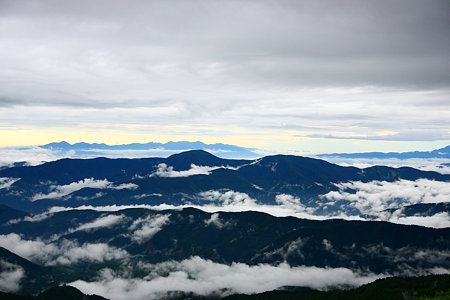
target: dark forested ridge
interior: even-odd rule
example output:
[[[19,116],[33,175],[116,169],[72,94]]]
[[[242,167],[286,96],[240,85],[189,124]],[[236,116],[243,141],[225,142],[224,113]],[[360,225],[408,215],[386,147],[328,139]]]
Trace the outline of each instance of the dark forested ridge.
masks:
[[[410,277],[392,277],[378,280],[355,289],[345,290],[336,290],[323,292],[302,288],[288,288],[259,294],[249,295],[233,295],[223,298],[227,300],[251,300],[255,299],[270,300],[292,300],[296,299],[309,300],[377,300],[381,299],[386,300],[444,300],[450,298],[450,275],[428,275],[430,276]]]
[[[43,211],[52,206],[107,205],[144,204],[157,205],[163,203],[179,205],[189,203],[201,205],[212,203],[201,197],[202,193],[209,191],[232,191],[246,194],[260,204],[276,204],[276,195],[288,194],[302,199],[303,204],[320,212],[328,201],[320,196],[329,192],[339,190],[335,183],[357,181],[365,182],[427,179],[450,182],[450,176],[434,172],[427,172],[407,167],[397,168],[378,166],[363,169],[339,166],[319,159],[288,155],[267,156],[256,160],[238,160],[222,159],[204,151],[196,150],[173,155],[167,158],[117,159],[98,158],[92,159],[64,159],[30,167],[23,166],[0,170],[0,177],[10,179],[13,183],[7,188],[0,189],[0,203],[18,209],[31,212]],[[341,204],[327,205],[327,212],[331,213],[341,211],[357,215],[361,213]],[[195,173],[199,167],[204,167],[206,171]]]
[[[73,287],[69,286],[57,286],[48,289],[41,293],[35,296],[27,296],[9,293],[0,292],[0,299],[5,300],[66,300],[107,300],[106,298],[96,295],[86,295],[77,289]]]
[[[81,245],[87,243],[106,243],[110,246],[127,251],[130,256],[153,263],[169,260],[181,260],[196,256],[222,263],[240,262],[253,265],[261,263],[276,264],[286,262],[293,266],[342,267],[358,268],[377,273],[401,273],[405,268],[416,269],[424,269],[436,267],[450,268],[450,261],[445,257],[450,250],[450,228],[436,229],[410,225],[401,225],[377,221],[348,221],[336,219],[319,221],[302,219],[291,217],[275,217],[261,212],[229,212],[209,213],[192,208],[158,211],[140,208],[132,208],[113,212],[101,212],[93,210],[72,210],[49,214],[39,222],[26,220],[3,223],[0,227],[0,234],[7,235],[13,233],[25,240],[50,240],[55,244],[71,241]],[[135,220],[143,220],[143,228],[151,228],[153,234],[139,241]],[[116,223],[106,226],[101,224],[102,220],[117,220]],[[69,277],[71,270],[66,270]],[[428,256],[434,257],[429,261]]]
[[[255,299],[268,300],[295,300],[299,299],[304,300],[381,300],[445,300],[449,299],[450,291],[450,275],[428,275],[430,276],[408,277],[392,277],[378,280],[355,289],[343,290],[335,290],[323,292],[307,288],[295,287],[286,287],[278,290],[257,294],[250,295],[238,294],[223,297],[213,296],[198,296],[194,294],[181,293],[177,295],[164,297],[164,299],[171,300],[181,300],[185,299],[198,300],[218,299],[231,300],[251,300]],[[86,295],[82,293],[77,289],[69,286],[61,286],[51,288],[36,296],[25,296],[14,294],[0,292],[0,300],[58,300],[62,299],[67,300],[100,300],[105,298],[95,295]]]
[[[114,278],[122,281],[126,293],[136,282],[146,286],[155,279],[164,280],[181,271],[186,280],[202,281],[196,277],[200,272],[220,269],[229,272],[268,270],[286,272],[283,280],[291,275],[314,271],[321,275],[331,271],[344,272],[344,281],[321,283],[322,288],[335,290],[326,292],[309,289],[308,283],[294,282],[295,287],[277,288],[290,284],[276,283],[273,291],[255,295],[230,295],[234,282],[219,289],[220,295],[235,299],[377,299],[375,294],[387,299],[420,299],[431,296],[437,299],[448,291],[448,277],[388,278],[355,289],[342,291],[381,277],[395,275],[409,276],[442,273],[450,268],[450,228],[445,228],[450,208],[444,197],[450,176],[411,168],[394,168],[379,166],[362,169],[337,165],[318,159],[286,155],[267,156],[256,160],[232,160],[222,159],[204,151],[190,151],[164,158],[130,159],[64,159],[32,167],[20,166],[0,170],[0,277],[7,279],[0,287],[35,299],[99,299],[94,296],[87,298],[74,288],[57,286],[77,282],[82,285],[112,284]],[[196,295],[194,289],[190,292],[164,289],[162,293],[175,299],[206,299],[218,296],[218,292]],[[433,226],[403,225],[382,221],[381,215],[426,220]],[[409,201],[410,194],[388,193],[400,189],[404,193],[421,190],[428,201]],[[269,214],[257,211],[261,206],[272,211],[282,208],[290,214]],[[359,202],[358,186],[366,187],[364,202]],[[2,299],[20,299],[12,294],[2,293]],[[371,215],[373,205],[378,205],[376,215]],[[230,208],[238,208],[237,212],[221,211]],[[388,198],[380,198],[378,194],[389,194]],[[334,200],[326,194],[338,195]],[[163,203],[173,206],[156,206]],[[139,207],[128,205],[145,204]]]

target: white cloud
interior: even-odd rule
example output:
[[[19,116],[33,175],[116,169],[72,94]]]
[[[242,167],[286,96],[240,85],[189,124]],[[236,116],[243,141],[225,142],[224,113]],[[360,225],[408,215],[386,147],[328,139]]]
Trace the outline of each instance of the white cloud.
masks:
[[[204,221],[207,226],[213,225],[220,229],[230,227],[234,225],[234,223],[232,222],[227,222],[220,219],[219,213],[212,213],[209,219]]]
[[[131,239],[139,243],[142,243],[152,238],[155,234],[161,230],[163,226],[169,222],[170,214],[162,215],[149,216],[145,218],[139,218],[134,221],[130,227],[130,230],[133,231],[131,235]]]
[[[248,194],[234,191],[230,190],[223,191],[213,190],[197,193],[200,199],[209,201],[214,202],[218,202],[224,206],[233,205],[231,206],[250,205],[256,205],[256,201],[249,196]]]
[[[450,272],[450,270],[448,269],[443,268],[439,267],[434,267],[427,270],[430,273],[428,274],[433,274],[440,275],[449,274]]]
[[[86,223],[79,226],[75,228],[71,228],[64,232],[57,234],[53,234],[48,241],[55,241],[59,239],[63,236],[77,231],[92,231],[96,230],[100,228],[111,227],[116,225],[122,222],[127,218],[123,215],[105,215],[107,216],[102,216],[91,222]],[[42,214],[44,219],[47,218],[45,215],[51,215],[49,213]],[[40,221],[40,217],[36,220]],[[14,222],[18,222],[15,219]]]
[[[102,243],[85,243],[80,245],[74,242],[68,241],[64,241],[60,244],[61,250],[61,254],[56,257],[54,261],[48,261],[46,265],[64,265],[76,263],[81,261],[100,262],[122,259],[128,256],[128,253],[124,250],[109,246],[108,244]]]
[[[139,186],[135,184],[131,183],[123,183],[125,184],[120,184],[116,186],[112,185],[107,188],[111,189],[115,189],[117,190],[126,189],[137,189]]]
[[[7,189],[11,187],[14,183],[20,180],[20,178],[16,178],[0,177],[0,189]]]
[[[326,239],[323,239],[322,244],[323,244],[325,249],[329,251],[330,251],[334,248],[333,247],[330,241]]]
[[[5,248],[16,254],[32,261],[39,262],[44,262],[51,261],[51,258],[58,256],[60,252],[56,244],[47,244],[42,241],[38,240],[23,240],[20,235],[13,233],[5,235],[0,235],[0,246]]]
[[[140,199],[148,197],[162,197],[163,195],[159,193],[153,193],[149,194],[144,194],[134,195],[133,198],[136,199]]]
[[[86,178],[77,182],[73,182],[67,185],[54,185],[50,187],[50,192],[46,194],[41,193],[37,194],[32,197],[32,201],[44,199],[55,198],[60,198],[68,195],[84,188],[107,189],[135,189],[139,187],[135,184],[129,183],[117,185],[114,184],[105,179],[101,180],[96,180],[93,178]]]
[[[20,281],[24,278],[25,274],[23,268],[19,266],[3,260],[0,260],[0,291],[7,292],[16,292],[20,290]]]
[[[416,276],[420,275],[435,274],[444,270],[450,273],[450,270],[444,268],[443,266],[447,265],[450,258],[450,254],[449,251],[418,247],[407,245],[403,247],[394,249],[387,246],[382,243],[376,243],[375,244],[371,244],[362,247],[365,256],[370,259],[378,257],[381,257],[385,260],[396,264],[399,271],[396,275]],[[408,263],[413,263],[413,265],[419,265],[424,264],[431,267],[413,267]],[[435,265],[432,268],[431,265]]]
[[[298,267],[292,267],[285,263],[276,266],[261,264],[252,266],[241,263],[235,263],[228,265],[217,263],[197,257],[193,257],[179,262],[171,261],[151,266],[151,274],[143,278],[129,278],[119,277],[110,270],[103,270],[97,282],[89,282],[78,280],[69,284],[88,294],[96,294],[113,300],[118,299],[126,299],[133,300],[162,298],[169,292],[174,291],[191,292],[201,295],[243,293],[247,294],[258,293],[275,289],[284,286],[303,286],[321,290],[341,286],[359,286],[384,276],[372,274],[360,274],[345,268],[323,268],[302,266]]]
[[[433,158],[423,159],[419,158],[401,159],[392,158],[384,159],[371,159],[357,158],[329,157],[324,158],[320,158],[326,160],[332,163],[337,164],[344,166],[352,166],[360,168],[365,168],[369,167],[382,165],[396,168],[403,167],[410,167],[425,171],[434,171],[443,174],[450,174],[450,167],[442,164],[450,163],[450,159],[440,158]]]
[[[287,209],[291,209],[296,211],[299,212],[306,212],[310,214],[314,213],[315,209],[312,207],[308,207],[304,206],[301,202],[301,199],[292,195],[286,194],[277,194],[275,198],[275,202],[281,206]]]
[[[398,216],[394,214],[387,219],[387,221],[398,224],[411,225],[416,225],[435,228],[446,228],[450,227],[450,215],[446,212],[441,212],[443,213],[438,213],[431,216]]]
[[[283,246],[270,252],[266,252],[265,251],[264,256],[269,257],[276,255],[276,256],[280,256],[286,261],[291,255],[295,255],[295,256],[304,258],[304,254],[302,252],[302,248],[306,243],[308,240],[308,238],[302,238],[300,237],[295,240],[286,242]]]
[[[300,198],[298,198],[288,194],[278,194],[275,199],[276,203],[280,204],[281,205],[296,207],[301,206]]]
[[[324,220],[332,218],[340,218],[350,220],[365,220],[360,217],[343,215],[325,216],[313,215],[305,212],[301,212],[279,205],[272,205],[244,204],[237,203],[239,204],[221,205],[192,205],[188,204],[182,205],[162,204],[158,205],[148,205],[144,204],[130,205],[118,205],[100,206],[84,205],[76,207],[66,207],[56,206],[49,209],[50,214],[62,211],[77,210],[83,210],[90,209],[98,211],[119,211],[123,209],[134,208],[141,208],[159,211],[166,210],[180,210],[192,207],[210,213],[223,212],[234,212],[257,211],[269,214],[278,217],[294,216],[294,217],[318,220]]]
[[[100,211],[118,211],[129,208],[141,208],[159,211],[171,209],[176,210],[191,207],[210,213],[224,212],[234,212],[257,211],[269,214],[273,216],[280,217],[293,216],[293,217],[316,220],[340,219],[349,220],[358,220],[363,221],[368,220],[358,216],[352,215],[348,215],[343,212],[331,215],[314,215],[314,208],[301,206],[297,207],[294,205],[284,205],[280,201],[280,205],[276,205],[256,204],[255,200],[244,193],[229,191],[219,192],[221,191],[209,191],[201,193],[200,198],[211,202],[211,204],[199,205],[193,205],[189,204],[181,205],[164,204],[156,205],[147,205],[143,204],[135,205],[121,205],[99,206],[85,205],[77,207],[53,207],[48,211],[52,213],[69,210],[81,210],[90,209]],[[422,226],[439,228],[450,227],[450,218],[445,214],[437,214],[433,216],[424,217],[420,216],[412,217],[405,217],[398,215],[398,212],[390,214],[381,211],[373,211],[375,219],[369,219],[372,221],[387,221],[402,224],[413,224]],[[294,196],[290,195],[287,197],[280,198],[284,200]]]
[[[190,169],[181,171],[175,171],[173,167],[168,165],[164,163],[158,165],[157,169],[154,173],[149,176],[154,177],[186,177],[196,175],[208,175],[214,170],[222,168],[237,169],[232,167],[218,166],[198,166],[194,164],[191,164]]]
[[[34,166],[44,163],[42,162],[52,161],[63,158],[69,157],[75,153],[72,151],[63,154],[58,152],[45,149],[35,146],[31,146],[29,147],[0,147],[0,167],[9,167],[13,166],[13,163],[16,162],[26,161],[28,165]]]
[[[26,166],[35,166],[43,163],[65,158],[95,158],[99,157],[118,158],[137,158],[160,157],[165,158],[183,151],[194,150],[196,149],[189,149],[167,150],[163,148],[140,150],[127,150],[123,149],[119,150],[103,149],[89,149],[74,151],[76,150],[48,149],[37,146],[9,147],[0,147],[0,168],[12,167],[15,162],[26,162]],[[233,158],[239,158],[240,153],[236,152],[228,152],[227,150],[213,149],[204,149],[204,150],[220,157],[225,153],[233,156]],[[214,168],[232,168],[228,166],[223,166]],[[199,171],[203,167],[196,166]]]
[[[123,221],[125,217],[124,215],[106,215],[108,216],[101,217],[91,222],[81,225],[72,231],[91,230],[103,227],[110,227],[119,223]]]
[[[20,235],[13,233],[5,235],[0,235],[0,246],[3,247],[16,254],[37,263],[42,263],[46,265],[71,264],[85,260],[93,262],[101,262],[109,260],[126,258],[128,254],[126,251],[110,246],[104,243],[89,243],[79,244],[75,242],[66,240],[59,241],[58,243],[46,243],[40,240],[23,240]]]
[[[163,204],[156,206],[149,205],[145,204],[134,204],[130,205],[117,205],[101,206],[83,205],[75,207],[69,207],[55,206],[50,208],[47,213],[55,213],[63,211],[78,210],[91,210],[108,212],[112,212],[119,211],[124,209],[133,208],[140,208],[157,210],[174,209],[178,209],[180,210],[184,207],[178,207],[171,205]]]
[[[450,182],[446,182],[423,179],[419,179],[415,181],[405,180],[399,180],[394,182],[380,181],[363,182],[359,181],[355,181],[335,184],[340,190],[328,192],[320,197],[329,200],[328,204],[333,205],[335,201],[347,201],[349,206],[357,209],[363,214],[367,214],[375,217],[379,220],[400,224],[411,224],[429,227],[438,228],[450,227],[450,217],[448,213],[444,212],[429,216],[405,216],[401,215],[401,209],[397,209],[406,206],[422,203],[438,203],[450,201]],[[385,211],[389,209],[396,209],[392,212]]]
[[[45,212],[45,213],[38,214],[31,216],[27,216],[23,218],[15,219],[8,221],[6,224],[10,225],[22,222],[39,222],[44,220],[50,217],[53,214],[49,213]]]
[[[359,181],[355,181],[335,184],[339,189],[339,191],[332,191],[320,197],[332,201],[345,200],[350,202],[350,205],[358,209],[361,213],[378,215],[383,211],[390,208],[395,208],[420,203],[429,203],[450,202],[450,182],[446,182],[423,179],[419,179],[415,181],[405,180],[399,180],[394,182],[380,181],[363,182]]]

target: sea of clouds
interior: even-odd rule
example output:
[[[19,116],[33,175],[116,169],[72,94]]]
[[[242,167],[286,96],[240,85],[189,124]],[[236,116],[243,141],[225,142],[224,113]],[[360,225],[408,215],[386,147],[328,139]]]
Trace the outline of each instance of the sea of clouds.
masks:
[[[61,207],[54,207],[45,213],[12,221],[12,224],[23,221],[39,222],[56,213],[69,210],[90,209],[105,212],[100,216],[69,229],[47,240],[37,238],[29,240],[16,233],[0,235],[0,246],[36,263],[48,266],[68,266],[82,262],[99,263],[115,260],[121,262],[119,269],[102,268],[94,278],[75,280],[69,284],[88,294],[97,294],[113,300],[117,299],[159,299],[182,292],[203,295],[218,295],[223,296],[235,293],[253,294],[288,286],[301,286],[324,290],[341,287],[356,287],[383,277],[403,274],[375,274],[367,271],[355,269],[306,266],[291,266],[286,263],[274,265],[267,264],[249,265],[242,263],[225,264],[197,257],[193,257],[179,261],[170,261],[154,264],[132,261],[128,252],[105,243],[81,243],[66,239],[64,235],[79,231],[89,232],[108,227],[120,226],[126,223],[131,240],[138,244],[149,240],[170,221],[170,215],[166,212],[132,220],[116,211],[126,208],[139,207],[154,210],[181,209],[188,206],[179,206],[161,205],[157,206],[134,205],[130,206],[108,206],[98,207],[84,206],[75,208]],[[258,210],[280,216],[291,215],[316,219],[327,219],[327,217],[309,215],[302,206],[300,199],[283,193],[276,198],[279,205],[256,205],[254,200],[244,193],[211,191],[202,195],[213,200],[220,199],[224,204],[220,206],[214,205],[198,208],[212,212],[210,218],[205,221],[205,226],[215,226],[220,229],[235,225],[220,218],[220,211],[235,211]],[[437,263],[450,258],[449,254],[441,251],[415,249],[406,247],[399,252],[381,245],[366,250],[370,253],[383,253],[399,263],[409,260],[431,260]],[[21,267],[7,262],[0,261],[0,290],[9,291],[19,291],[21,280],[27,275]],[[406,270],[403,275],[432,274],[450,273],[447,269],[436,267],[431,269],[417,270]],[[329,241],[323,240],[323,246],[332,252],[333,246]],[[138,273],[147,275],[139,277],[132,275]]]
[[[203,295],[226,295],[236,293],[258,293],[286,286],[303,286],[321,290],[333,288],[358,286],[380,278],[396,274],[376,274],[344,268],[292,267],[285,263],[274,265],[265,264],[249,265],[241,263],[223,264],[198,257],[193,257],[180,261],[168,261],[157,264],[142,263],[137,267],[149,274],[140,278],[133,277],[128,253],[124,250],[102,243],[80,243],[61,238],[66,234],[81,231],[94,231],[102,228],[116,226],[128,221],[124,215],[107,213],[129,208],[144,208],[160,211],[170,209],[179,210],[188,207],[194,207],[213,214],[205,222],[205,226],[215,226],[221,229],[234,225],[220,218],[220,212],[260,211],[278,217],[290,216],[318,220],[337,218],[348,220],[367,220],[360,216],[347,214],[344,209],[331,215],[315,215],[316,207],[307,206],[299,197],[288,194],[275,195],[275,205],[261,204],[246,193],[230,190],[207,190],[196,195],[206,205],[117,205],[96,207],[85,205],[78,207],[53,207],[46,212],[10,221],[11,225],[22,221],[39,222],[58,212],[69,210],[92,209],[106,213],[92,221],[74,227],[47,240],[37,239],[27,239],[16,233],[0,235],[0,246],[36,263],[51,266],[76,264],[82,262],[100,263],[112,260],[119,260],[123,262],[122,270],[101,269],[94,280],[77,280],[69,283],[85,293],[101,295],[110,299],[158,299],[181,292]],[[344,202],[349,206],[380,221],[437,228],[450,227],[450,217],[447,211],[428,216],[403,216],[401,207],[417,204],[450,202],[450,183],[423,179],[418,180],[378,181],[365,182],[355,181],[336,183],[337,190],[321,195],[322,205],[331,206]],[[85,179],[65,185],[52,185],[48,192],[34,195],[33,201],[48,198],[63,198],[83,188],[110,189],[138,189],[136,184],[115,184],[106,180],[96,180],[92,178]],[[450,168],[440,165],[448,161],[415,159],[401,160],[358,160],[352,159],[335,161],[331,162],[360,167],[367,167],[380,164],[396,167],[409,166],[450,175]],[[170,214],[166,213],[137,219],[131,222],[128,235],[137,245],[149,239],[169,222]],[[23,161],[24,153],[29,153],[28,163],[32,165],[65,157],[70,157],[71,153],[58,154],[46,149],[36,147],[20,151],[13,148],[1,148],[0,153],[6,153],[0,161],[5,166],[17,161]],[[21,282],[27,275],[21,266],[0,260],[0,291],[15,292],[20,290]],[[160,164],[154,173],[147,175],[161,177],[183,177],[202,174],[207,176],[214,170],[225,166],[210,167],[191,165],[190,170],[178,171],[164,164]],[[390,253],[400,261],[410,256],[414,259],[450,259],[446,253],[415,252],[411,254]],[[9,189],[18,178],[0,178],[0,189]],[[447,269],[436,268],[417,272],[425,274],[449,273]]]
[[[97,280],[89,282],[81,280],[73,281],[71,285],[88,294],[98,294],[113,300],[126,299],[134,300],[147,299],[160,299],[171,293],[178,292],[194,293],[200,295],[218,295],[223,296],[235,293],[253,294],[272,290],[285,286],[302,286],[322,290],[339,287],[356,287],[387,275],[360,272],[356,272],[346,268],[323,268],[302,266],[298,267],[292,267],[285,263],[277,265],[261,264],[252,266],[242,263],[235,263],[228,265],[215,262],[198,257],[193,257],[180,261],[169,261],[158,264],[142,266],[149,274],[141,278],[131,278],[126,276],[128,272],[122,273],[107,269],[100,270]]]
[[[128,207],[143,207],[156,210],[169,209],[180,209],[188,207],[194,207],[209,212],[227,211],[231,212],[252,211],[264,212],[277,217],[292,216],[301,218],[322,220],[332,218],[339,218],[349,220],[366,220],[360,216],[347,213],[348,208],[354,208],[362,215],[370,215],[372,220],[387,221],[400,224],[412,224],[429,227],[439,228],[450,227],[450,217],[448,212],[442,212],[429,216],[406,216],[402,214],[402,208],[411,205],[425,203],[443,203],[450,202],[450,183],[425,179],[401,180],[392,182],[380,181],[361,182],[357,181],[344,182],[335,184],[339,190],[329,192],[319,197],[324,201],[318,203],[317,207],[308,206],[299,198],[289,194],[279,194],[275,196],[276,205],[262,204],[247,194],[231,190],[208,190],[197,194],[198,199],[202,200],[203,205],[170,205],[166,204],[156,205],[136,205],[95,207],[87,205],[78,208],[62,207],[53,207],[49,212],[74,209],[118,210]],[[322,207],[332,207],[336,205],[336,210],[331,214],[316,214],[316,210]]]

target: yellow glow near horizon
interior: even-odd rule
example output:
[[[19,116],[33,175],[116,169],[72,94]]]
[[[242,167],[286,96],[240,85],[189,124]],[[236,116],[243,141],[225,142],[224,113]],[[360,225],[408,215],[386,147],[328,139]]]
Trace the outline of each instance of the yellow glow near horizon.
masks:
[[[225,143],[239,145],[245,147],[254,147],[258,144],[256,136],[245,136],[233,135],[214,137],[210,136],[192,135],[187,135],[175,133],[169,135],[127,131],[113,130],[100,130],[96,131],[90,130],[43,130],[23,129],[21,130],[0,130],[0,146],[20,146],[41,145],[53,142],[65,141],[71,143],[83,142],[90,143],[103,143],[112,145],[119,144],[138,143],[159,142],[163,143],[171,141],[201,141],[205,143]]]
[[[428,151],[440,148],[448,145],[449,141],[435,141],[427,143],[402,141],[376,141],[317,138],[303,137],[301,132],[295,131],[270,131],[266,130],[254,131],[247,131],[236,128],[203,128],[208,134],[195,134],[197,128],[184,126],[170,126],[166,127],[119,128],[109,129],[104,127],[75,129],[57,128],[23,129],[13,130],[0,130],[0,147],[41,145],[53,142],[66,141],[70,143],[84,142],[89,143],[103,143],[111,145],[137,143],[180,141],[199,141],[210,144],[219,143],[230,144],[250,148],[260,149],[262,153],[287,153],[296,154],[350,152],[358,152],[379,151],[384,152],[395,151],[399,152],[410,151]]]

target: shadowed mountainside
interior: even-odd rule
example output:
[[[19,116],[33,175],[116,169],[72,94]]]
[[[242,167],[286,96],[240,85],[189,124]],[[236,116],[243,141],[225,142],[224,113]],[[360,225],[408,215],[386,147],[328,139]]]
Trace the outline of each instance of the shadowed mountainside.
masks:
[[[427,172],[407,167],[397,168],[378,166],[363,169],[339,166],[319,159],[286,155],[267,156],[256,160],[231,160],[219,158],[205,151],[196,150],[173,155],[167,158],[121,159],[98,158],[94,159],[64,159],[30,167],[16,167],[0,170],[0,177],[13,182],[6,188],[0,189],[0,204],[31,212],[42,211],[52,206],[107,205],[145,204],[156,205],[163,203],[179,205],[189,203],[200,205],[208,204],[219,199],[206,200],[203,193],[213,191],[223,193],[229,191],[243,193],[260,204],[277,204],[276,195],[287,194],[301,199],[302,203],[321,214],[339,213],[340,206],[346,214],[358,215],[362,213],[339,202],[335,206],[325,204],[330,201],[321,196],[337,189],[336,183],[358,181],[363,182],[380,181],[393,182],[401,179],[408,180],[426,179],[444,182],[450,182],[450,176],[434,172]]]

